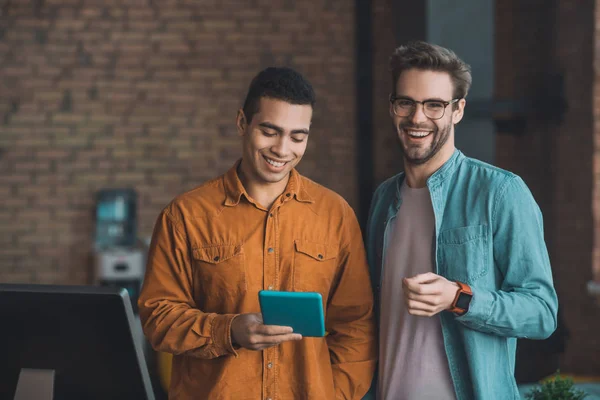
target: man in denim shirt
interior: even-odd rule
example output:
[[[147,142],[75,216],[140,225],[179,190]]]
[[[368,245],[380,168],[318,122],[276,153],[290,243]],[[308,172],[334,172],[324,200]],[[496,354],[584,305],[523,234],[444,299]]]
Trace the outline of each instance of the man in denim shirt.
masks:
[[[393,83],[389,112],[402,149],[405,171],[385,181],[377,190],[373,198],[367,230],[367,251],[379,314],[380,340],[379,374],[376,384],[378,399],[519,399],[519,394],[514,377],[516,338],[545,339],[555,330],[558,305],[547,251],[543,236],[542,215],[532,195],[521,178],[511,173],[465,156],[454,146],[454,127],[462,119],[471,82],[470,68],[450,50],[423,42],[414,42],[396,49],[390,59]]]

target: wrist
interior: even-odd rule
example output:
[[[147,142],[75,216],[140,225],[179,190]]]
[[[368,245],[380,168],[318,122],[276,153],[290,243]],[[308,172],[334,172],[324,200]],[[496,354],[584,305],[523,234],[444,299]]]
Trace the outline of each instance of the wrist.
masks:
[[[229,341],[232,347],[234,348],[238,348],[240,347],[235,337],[235,331],[234,327],[235,321],[239,314],[233,316],[229,324],[230,329],[229,332]]]
[[[448,310],[449,311],[458,315],[463,315],[468,312],[468,311],[473,294],[470,286],[464,283],[456,281],[457,282],[453,282],[457,288],[454,298]]]
[[[223,348],[225,352],[233,355],[237,357],[238,355],[236,351],[240,346],[235,343],[234,335],[234,331],[233,324],[235,320],[240,314],[227,314],[223,315],[226,319],[226,330],[221,333],[213,332],[213,338],[217,343],[224,335],[224,343],[220,344]]]

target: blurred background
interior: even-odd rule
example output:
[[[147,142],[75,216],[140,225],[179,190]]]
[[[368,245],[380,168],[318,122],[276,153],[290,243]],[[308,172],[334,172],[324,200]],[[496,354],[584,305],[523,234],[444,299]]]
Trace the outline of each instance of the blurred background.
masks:
[[[391,84],[387,60],[395,46],[412,39],[423,39],[451,48],[473,67],[473,87],[467,99],[466,117],[457,128],[457,146],[467,154],[520,174],[529,186],[545,217],[545,232],[561,307],[559,331],[548,341],[520,344],[522,373],[543,377],[557,369],[579,376],[600,376],[600,142],[600,0],[413,1],[367,0],[0,0],[0,283],[95,284],[127,284],[134,298],[143,268],[144,251],[158,213],[174,196],[226,171],[241,154],[234,121],[252,77],[265,66],[288,65],[302,72],[313,84],[318,95],[309,146],[299,172],[345,196],[364,225],[372,192],[382,180],[400,171],[403,165],[387,112]]]

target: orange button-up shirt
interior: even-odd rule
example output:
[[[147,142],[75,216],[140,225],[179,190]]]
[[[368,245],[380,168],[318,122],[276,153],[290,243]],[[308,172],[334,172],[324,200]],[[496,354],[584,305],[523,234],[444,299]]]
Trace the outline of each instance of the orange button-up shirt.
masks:
[[[361,233],[353,210],[339,195],[292,171],[286,189],[268,210],[255,202],[246,192],[236,173],[239,162],[225,174],[178,197],[163,210],[156,224],[149,253],[145,279],[139,300],[139,309],[145,333],[155,350],[174,353],[169,399],[360,399],[369,388],[376,364],[376,337],[373,313],[373,299]],[[305,338],[259,351],[236,348],[232,345],[230,330],[232,319],[238,314],[259,312],[258,291],[266,290],[321,292],[324,304],[327,336],[323,338]]]

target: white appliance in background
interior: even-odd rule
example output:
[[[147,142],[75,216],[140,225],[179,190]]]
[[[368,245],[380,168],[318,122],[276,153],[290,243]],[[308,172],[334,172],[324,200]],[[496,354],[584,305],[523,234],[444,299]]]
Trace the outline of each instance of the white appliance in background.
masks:
[[[128,291],[132,304],[136,321],[135,328],[137,331],[135,335],[147,357],[149,350],[142,329],[137,304],[142,282],[144,277],[147,248],[111,248],[103,250],[97,250],[95,253],[95,284],[102,286],[124,288]]]
[[[142,345],[146,354],[148,347],[143,335],[137,305],[145,270],[147,247],[137,238],[137,194],[133,188],[106,188],[98,191],[96,195],[96,219],[94,247],[94,284],[104,286],[123,288],[128,291],[135,317],[137,321],[135,325],[137,332],[136,337]]]
[[[95,256],[95,279],[97,284],[105,286],[113,286],[125,288],[129,293],[135,310],[145,270],[146,249],[140,248],[122,248],[115,247],[96,251]]]

